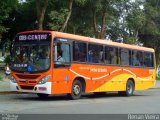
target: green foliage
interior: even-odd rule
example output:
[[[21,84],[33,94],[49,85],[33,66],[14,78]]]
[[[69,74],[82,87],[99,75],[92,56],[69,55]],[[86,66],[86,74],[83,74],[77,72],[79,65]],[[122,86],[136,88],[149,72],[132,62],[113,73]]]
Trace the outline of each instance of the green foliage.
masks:
[[[128,28],[132,29],[133,30],[138,30],[144,26],[145,22],[146,19],[143,11],[139,9],[133,9],[128,15],[126,19],[127,19]]]
[[[160,60],[160,41],[159,43],[160,39],[160,20],[159,22],[160,18],[160,2],[159,4],[158,0],[150,1],[152,0],[146,0],[146,1],[144,5],[145,14],[146,20],[145,25],[142,30],[141,33],[140,38],[139,40],[146,46],[154,48],[156,53],[156,59],[157,61],[156,60],[157,66],[160,62],[159,62]]]
[[[126,18],[127,26],[128,30],[129,28],[130,34],[129,32],[130,36],[131,39],[129,39],[125,42],[127,43],[131,43],[130,42],[135,44],[136,42],[137,39],[138,41],[138,35],[139,33],[145,25],[146,19],[144,11],[140,7],[142,4],[143,3],[135,2],[133,3],[132,4],[132,8],[129,12]]]
[[[7,31],[7,29],[3,24],[3,22],[9,18],[9,15],[13,9],[16,9],[16,6],[18,2],[18,0],[0,0],[0,34]]]
[[[80,6],[84,6],[86,4],[87,0],[75,0],[76,4],[78,4]]]
[[[129,44],[135,44],[137,41],[138,40],[134,37],[130,37],[128,38],[126,43]]]
[[[150,1],[146,2],[145,5],[145,15],[147,19],[145,20],[147,20],[145,26],[144,32],[148,34],[157,35],[159,35],[160,33],[160,27],[159,29],[160,25],[159,23],[160,13],[160,7],[159,9],[160,5],[158,3],[157,5],[158,2],[158,1],[157,0],[154,1]],[[155,1],[157,1],[157,2],[157,3],[156,3]]]
[[[7,64],[10,64],[11,60],[11,56],[9,55],[5,58],[4,62]]]
[[[2,75],[0,73],[0,81],[4,80],[3,79]]]
[[[160,77],[156,76],[156,80],[159,80],[160,82]]]
[[[93,36],[94,31],[93,33],[92,20],[91,21],[92,16],[92,12],[90,8],[90,5],[87,0],[85,1],[87,2],[83,5],[80,5],[76,2],[73,7],[72,13],[71,17],[67,26],[67,32],[81,35],[88,36]]]
[[[2,33],[7,31],[7,30],[4,26],[0,25],[0,32]]]
[[[63,24],[65,20],[65,18],[68,13],[68,9],[60,9],[60,11],[52,11],[49,13],[50,23],[49,21],[49,26],[52,30],[56,30],[59,31]]]

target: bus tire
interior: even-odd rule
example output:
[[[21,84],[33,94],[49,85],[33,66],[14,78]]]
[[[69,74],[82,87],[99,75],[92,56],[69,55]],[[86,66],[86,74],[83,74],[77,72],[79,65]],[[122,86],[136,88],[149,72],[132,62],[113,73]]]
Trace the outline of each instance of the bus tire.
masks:
[[[126,86],[126,96],[132,96],[134,92],[135,86],[134,87],[134,82],[132,80],[128,80]]]
[[[75,80],[72,85],[71,93],[69,94],[67,94],[70,99],[75,100],[80,99],[80,98],[82,94],[82,84],[79,80]]]
[[[37,93],[37,95],[39,98],[43,98],[44,99],[48,97],[49,95],[49,94]]]
[[[134,92],[135,86],[134,87],[134,82],[132,80],[128,80],[126,86],[126,91],[118,91],[118,94],[121,96],[132,96]]]

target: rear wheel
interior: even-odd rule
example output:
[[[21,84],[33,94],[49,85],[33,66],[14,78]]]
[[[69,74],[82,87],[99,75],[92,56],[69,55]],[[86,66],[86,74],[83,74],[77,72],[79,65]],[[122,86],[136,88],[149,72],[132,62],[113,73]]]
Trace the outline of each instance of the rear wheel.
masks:
[[[82,84],[79,80],[75,80],[72,85],[72,89],[70,94],[67,94],[69,98],[71,98],[73,100],[79,99],[81,97],[82,93]]]
[[[133,81],[132,80],[128,80],[126,86],[126,91],[120,91],[117,93],[121,96],[132,96],[134,92],[135,87]]]
[[[37,93],[38,97],[41,98],[45,99],[46,98],[50,95],[48,94]]]
[[[126,96],[132,96],[134,92],[134,88],[135,90],[134,85],[134,84],[132,80],[128,80],[126,86]]]

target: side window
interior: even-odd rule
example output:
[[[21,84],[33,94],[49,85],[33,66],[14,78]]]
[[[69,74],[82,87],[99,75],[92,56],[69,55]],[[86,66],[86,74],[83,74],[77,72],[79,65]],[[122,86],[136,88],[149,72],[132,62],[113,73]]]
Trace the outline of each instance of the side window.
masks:
[[[153,56],[153,54],[151,53],[146,53],[148,52],[144,53],[144,66],[147,67],[154,67]]]
[[[137,51],[133,51],[132,54],[133,62],[133,66],[143,66],[144,62],[143,61],[143,52]]]
[[[58,41],[55,46],[54,51],[54,60],[55,64],[59,65],[63,65],[65,67],[66,64],[67,66],[70,62],[70,44],[64,42]]]
[[[105,49],[105,64],[116,64],[114,65],[119,64],[118,52],[118,48],[106,46]]]
[[[121,63],[120,61],[121,65],[127,65],[127,66],[131,65],[131,54],[130,50],[122,48],[120,50],[120,57]]]
[[[138,55],[138,59],[140,63],[140,66],[144,66],[144,65],[143,52],[140,52],[139,50]]]
[[[73,43],[73,61],[84,62],[86,62],[87,57],[86,52],[87,52],[87,48],[86,43],[80,42],[76,42],[78,41],[74,42]]]
[[[89,44],[88,47],[88,62],[93,63],[104,63],[104,57],[103,46],[101,45]]]

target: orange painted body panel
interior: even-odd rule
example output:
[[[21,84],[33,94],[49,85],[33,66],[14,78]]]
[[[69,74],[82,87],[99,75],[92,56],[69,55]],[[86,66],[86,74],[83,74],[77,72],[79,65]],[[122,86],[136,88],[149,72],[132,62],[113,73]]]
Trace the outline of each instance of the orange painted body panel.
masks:
[[[133,78],[135,82],[135,88],[136,90],[140,90],[149,88],[153,87],[154,83],[154,71],[155,73],[154,69],[138,68],[123,67],[113,66],[92,65],[83,64],[72,64],[70,68],[69,69],[65,68],[58,68],[53,70],[53,84],[52,91],[53,95],[55,92],[56,94],[61,93],[70,93],[73,80],[75,80],[75,78],[80,77],[84,78],[86,83],[86,92],[114,91],[121,91],[125,90],[126,83],[129,78]],[[101,86],[102,86],[107,83],[108,83],[112,85],[111,88],[103,88],[102,90]],[[118,81],[116,77],[119,76]],[[98,87],[100,89],[97,91]],[[66,81],[66,77],[68,78]]]

